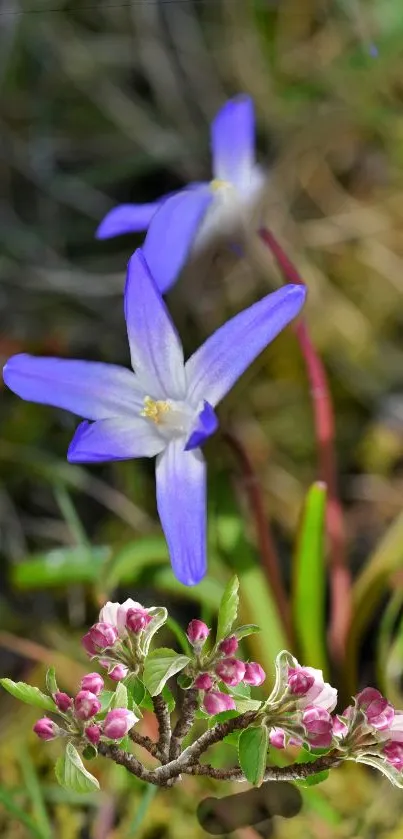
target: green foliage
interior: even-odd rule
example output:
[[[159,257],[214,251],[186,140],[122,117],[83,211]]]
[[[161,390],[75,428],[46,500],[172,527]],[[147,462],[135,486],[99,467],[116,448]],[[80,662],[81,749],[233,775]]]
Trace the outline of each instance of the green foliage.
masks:
[[[50,697],[46,695],[36,687],[27,684],[23,682],[15,682],[7,678],[2,678],[0,681],[0,685],[9,693],[17,699],[25,703],[47,711],[53,712],[57,711],[54,701]]]
[[[240,765],[248,781],[256,786],[260,786],[263,781],[266,768],[268,745],[268,730],[266,725],[255,727],[250,727],[242,731],[239,737],[238,744],[238,755]]]
[[[143,677],[144,683],[152,696],[158,695],[162,690],[169,678],[185,668],[190,661],[189,657],[182,655],[178,655],[175,651],[168,648],[160,648],[152,651],[148,656],[145,663]]]
[[[89,773],[84,766],[78,752],[72,743],[68,743],[64,754],[59,757],[55,766],[55,772],[58,783],[67,789],[80,793],[87,793],[99,788],[99,783],[97,779]]]
[[[238,597],[239,581],[236,575],[228,582],[221,599],[218,615],[218,622],[217,627],[216,642],[219,642],[230,633],[237,616],[239,604],[239,595]]]

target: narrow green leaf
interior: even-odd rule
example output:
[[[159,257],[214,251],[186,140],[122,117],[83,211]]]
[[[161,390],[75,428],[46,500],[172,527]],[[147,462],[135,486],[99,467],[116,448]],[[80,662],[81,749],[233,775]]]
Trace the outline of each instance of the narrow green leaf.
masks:
[[[65,754],[59,757],[56,763],[55,770],[56,777],[60,785],[68,789],[81,793],[91,792],[95,789],[99,789],[99,781],[85,769],[78,752],[72,743],[68,743],[66,749]]]
[[[58,691],[58,686],[56,680],[55,669],[53,665],[47,670],[46,677],[46,685],[48,692],[51,696]]]
[[[33,812],[37,824],[40,828],[44,839],[52,839],[53,833],[49,816],[46,805],[44,800],[42,784],[39,780],[35,766],[28,750],[24,744],[19,751],[18,756],[23,778],[25,789],[32,803]]]
[[[254,624],[250,624],[237,627],[232,633],[235,637],[239,640],[250,635],[261,631],[260,627]]]
[[[175,651],[168,648],[160,648],[152,651],[148,656],[144,665],[143,680],[152,697],[159,694],[170,677],[186,667],[190,660],[188,656],[178,655]]]
[[[241,732],[238,743],[238,753],[240,766],[247,780],[255,786],[260,786],[263,781],[266,768],[268,745],[268,730],[266,726],[261,726],[257,727],[250,727]]]
[[[153,618],[145,630],[141,635],[141,647],[145,656],[148,654],[152,638],[163,625],[167,621],[168,613],[166,607],[153,607],[149,609],[149,613]]]
[[[306,496],[297,543],[293,571],[292,604],[292,614],[302,661],[309,661],[310,665],[322,669],[326,675],[328,671],[327,655],[324,641],[326,637],[325,614],[326,584],[326,570],[324,552],[325,517],[326,509],[326,486],[319,481],[311,486]]]
[[[0,785],[0,803],[9,814],[18,821],[25,826],[30,833],[31,837],[35,837],[35,839],[45,839],[46,834],[43,833],[33,819],[29,815],[25,813],[21,806],[21,802],[16,801],[13,794],[6,789],[3,785]]]
[[[15,682],[8,678],[0,679],[0,683],[4,689],[17,699],[27,704],[52,712],[57,712],[57,709],[53,700],[42,692],[36,687],[27,684],[23,682]]]
[[[236,619],[238,611],[239,601],[238,591],[239,585],[239,579],[235,576],[228,583],[224,591],[219,608],[216,641],[218,643],[229,634]]]
[[[13,566],[11,573],[12,582],[18,589],[29,590],[52,587],[63,587],[67,585],[79,583],[94,583],[99,581],[101,572],[106,559],[110,557],[112,552],[110,547],[92,547],[90,554],[87,547],[78,546],[70,548],[56,548],[46,553],[33,555],[26,560]]]

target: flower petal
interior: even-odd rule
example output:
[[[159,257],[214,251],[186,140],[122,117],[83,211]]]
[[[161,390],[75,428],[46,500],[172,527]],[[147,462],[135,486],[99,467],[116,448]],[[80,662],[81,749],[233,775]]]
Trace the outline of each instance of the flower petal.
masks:
[[[197,421],[186,443],[185,450],[188,451],[200,447],[208,437],[215,433],[218,427],[218,418],[214,410],[208,402],[204,400],[204,405],[197,418]]]
[[[164,453],[157,458],[156,476],[157,480],[157,504],[162,526],[167,540],[173,571],[178,580],[186,585],[196,585],[206,573],[206,463],[199,448],[188,452],[183,450],[183,440],[177,440],[169,444]]]
[[[69,462],[78,463],[94,463],[128,459],[140,457],[151,457],[162,451],[166,444],[154,425],[146,419],[140,417],[124,418],[116,417],[116,418],[101,420],[94,423],[83,422],[78,427],[69,448],[67,458]]]
[[[62,408],[88,419],[95,420],[120,415],[130,415],[143,405],[144,393],[140,388],[132,371],[116,365],[93,362],[45,357],[35,357],[24,353],[11,357],[3,369],[3,379],[10,389],[23,399]]]
[[[186,372],[188,384],[188,397],[195,405],[200,399],[207,400],[214,408],[226,394],[251,363],[262,351],[300,311],[305,300],[306,290],[302,285],[288,285],[272,293],[234,317],[217,330],[191,357],[186,364]]]
[[[199,226],[213,198],[213,195],[207,184],[194,189],[186,189],[174,195],[165,201],[155,215],[150,226],[142,249],[151,273],[160,291],[165,292],[172,286],[177,279],[191,248]]]
[[[182,345],[165,304],[151,274],[141,249],[137,249],[129,261],[125,293],[125,312],[131,355],[132,365],[147,395],[157,399],[168,397],[174,399],[183,399],[186,391],[186,380]]]
[[[142,231],[147,229],[154,215],[159,207],[159,202],[141,204],[122,204],[110,210],[101,222],[96,231],[95,235],[97,239],[105,239],[129,233]]]
[[[255,162],[255,120],[253,100],[248,95],[241,95],[228,101],[220,110],[211,125],[211,140],[213,160],[213,171],[215,179],[232,182],[237,188],[242,188],[250,180],[250,174]]]

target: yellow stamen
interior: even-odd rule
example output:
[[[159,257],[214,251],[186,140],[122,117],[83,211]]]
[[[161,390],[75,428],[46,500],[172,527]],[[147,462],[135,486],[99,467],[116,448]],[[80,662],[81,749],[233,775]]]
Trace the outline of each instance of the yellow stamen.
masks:
[[[210,187],[213,192],[229,187],[230,185],[228,181],[220,179],[213,179],[210,183]]]
[[[140,415],[149,419],[153,421],[157,425],[161,424],[163,420],[163,415],[171,410],[170,404],[166,401],[158,401],[154,400],[149,396],[144,397],[144,408],[141,412]]]

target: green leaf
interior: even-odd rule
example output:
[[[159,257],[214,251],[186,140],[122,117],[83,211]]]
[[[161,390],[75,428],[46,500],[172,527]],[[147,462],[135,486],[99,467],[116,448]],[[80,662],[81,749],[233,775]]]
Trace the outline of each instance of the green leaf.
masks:
[[[141,706],[143,702],[146,692],[145,687],[143,683],[138,677],[131,673],[124,681],[126,687],[128,692],[129,700],[133,701],[136,705]]]
[[[223,711],[215,715],[209,717],[208,726],[209,729],[214,728],[215,725],[222,722],[225,722],[230,719],[235,718],[239,716],[239,714],[237,710],[232,709],[230,710]]]
[[[122,708],[127,709],[128,705],[128,692],[125,685],[121,680],[118,684],[114,693],[110,706],[111,709]]]
[[[14,799],[14,794],[1,784],[0,786],[0,803],[11,816],[25,826],[29,832],[30,836],[36,839],[45,839],[46,834],[43,833],[35,822],[35,820],[25,813],[21,807],[21,802]]]
[[[141,635],[141,647],[145,656],[147,656],[152,638],[155,634],[167,620],[168,614],[166,607],[153,607],[149,609],[149,614],[152,615],[152,619],[148,626]]]
[[[255,786],[260,786],[263,781],[266,768],[266,764],[268,747],[268,730],[266,726],[260,726],[258,727],[250,727],[241,732],[238,743],[238,753],[240,766],[247,780]]]
[[[13,566],[11,573],[12,582],[18,589],[31,590],[41,588],[65,586],[78,583],[94,583],[98,581],[105,561],[111,554],[111,548],[107,546],[97,547],[92,547],[90,553],[85,545],[71,548],[56,548],[44,554],[33,555],[26,560]]]
[[[170,677],[186,667],[190,661],[189,657],[182,655],[178,655],[174,650],[167,648],[160,648],[151,652],[148,656],[145,662],[143,676],[144,683],[152,696],[159,694]]]
[[[296,631],[302,661],[309,661],[310,665],[323,670],[325,674],[329,671],[324,640],[326,636],[325,613],[326,587],[326,566],[324,552],[324,539],[327,490],[325,484],[318,482],[312,485],[306,497],[299,532],[293,566],[292,609],[293,620]]]
[[[177,679],[177,683],[182,690],[187,690],[192,687],[194,679],[193,679],[185,674],[180,674]]]
[[[15,682],[8,678],[0,679],[0,683],[4,689],[17,699],[27,704],[52,712],[57,712],[57,708],[53,700],[42,692],[36,687],[27,684],[23,682]]]
[[[78,752],[72,743],[68,743],[66,749],[65,754],[59,757],[56,763],[55,770],[56,777],[60,785],[68,789],[81,793],[87,793],[99,788],[99,781],[85,769]]]
[[[239,697],[235,697],[236,706],[238,713],[244,713],[248,711],[256,711],[260,709],[262,705],[261,701],[253,699]]]
[[[48,692],[51,696],[58,691],[58,686],[56,680],[55,669],[52,665],[47,671],[46,676],[46,685]]]
[[[87,760],[91,760],[96,758],[98,754],[96,747],[91,744],[89,744],[84,747],[83,752],[83,757]]]
[[[318,785],[327,779],[329,775],[329,770],[324,770],[320,772],[313,775],[309,776],[303,780],[295,781],[296,785],[303,788],[306,788]]]
[[[103,690],[98,696],[98,700],[99,700],[101,704],[101,708],[99,712],[96,716],[97,720],[105,716],[107,711],[110,707],[115,694],[114,691]]]
[[[238,591],[239,585],[238,577],[234,576],[227,585],[224,591],[219,608],[216,641],[218,643],[229,634],[236,619],[238,611],[239,601]]]
[[[240,626],[235,629],[232,634],[239,640],[250,635],[261,631],[260,627],[254,624],[248,624],[246,625]]]

